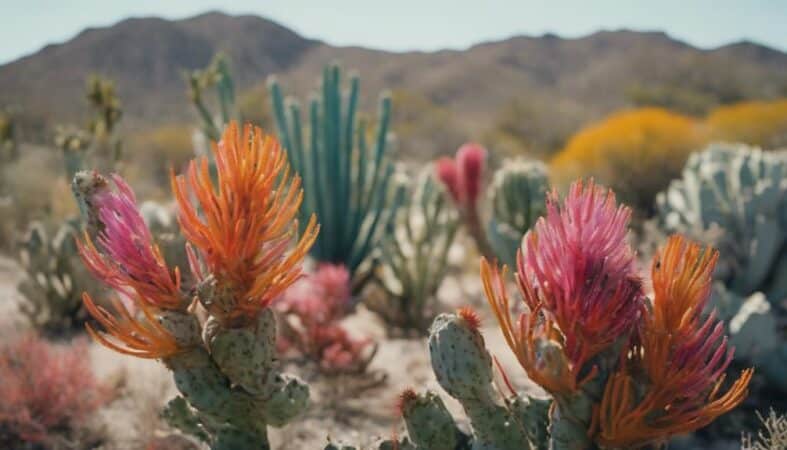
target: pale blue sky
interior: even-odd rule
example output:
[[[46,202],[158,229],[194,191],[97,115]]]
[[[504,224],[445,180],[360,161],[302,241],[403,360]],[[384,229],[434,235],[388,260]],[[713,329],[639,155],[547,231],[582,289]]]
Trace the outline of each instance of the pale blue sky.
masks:
[[[539,35],[549,31],[565,37],[578,37],[600,29],[664,30],[674,37],[701,47],[714,47],[744,38],[787,51],[787,0],[662,0],[658,1],[622,0],[529,1],[523,0],[402,0],[386,1],[360,0],[256,0],[216,2],[207,0],[0,0],[0,64],[36,51],[46,44],[66,41],[85,27],[109,25],[131,16],[160,16],[168,18],[182,18],[213,9],[234,13],[253,13],[272,19],[305,35],[339,45],[357,45],[390,50],[432,50],[442,48],[463,48],[481,41],[499,39],[518,34]]]

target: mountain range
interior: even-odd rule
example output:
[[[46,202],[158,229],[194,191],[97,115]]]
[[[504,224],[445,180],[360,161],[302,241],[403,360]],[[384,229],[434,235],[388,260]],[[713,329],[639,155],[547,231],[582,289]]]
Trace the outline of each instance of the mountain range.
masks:
[[[444,120],[428,122],[433,129],[425,129],[419,112],[397,115],[403,127],[424,138],[411,141],[414,146],[435,145],[429,153],[445,153],[457,140],[488,137],[490,130],[522,126],[522,134],[532,133],[534,145],[558,146],[573,130],[618,108],[651,102],[698,114],[717,104],[751,98],[773,98],[787,95],[787,54],[752,42],[740,42],[713,49],[699,49],[659,32],[603,31],[571,40],[552,35],[514,37],[500,41],[480,43],[467,49],[426,52],[391,52],[359,47],[339,47],[306,37],[262,17],[211,12],[185,19],[131,18],[108,27],[86,29],[65,43],[49,45],[35,53],[0,66],[0,107],[11,106],[46,125],[76,121],[86,113],[83,90],[86,77],[96,72],[114,79],[124,107],[126,130],[135,131],[172,123],[197,123],[187,97],[184,72],[206,66],[217,52],[228,54],[238,90],[251,89],[275,73],[287,91],[303,98],[316,87],[322,65],[334,61],[361,73],[363,106],[372,112],[378,93],[389,88],[405,100],[402,109],[425,108],[429,114],[442,114]],[[430,143],[430,133],[451,137]]]

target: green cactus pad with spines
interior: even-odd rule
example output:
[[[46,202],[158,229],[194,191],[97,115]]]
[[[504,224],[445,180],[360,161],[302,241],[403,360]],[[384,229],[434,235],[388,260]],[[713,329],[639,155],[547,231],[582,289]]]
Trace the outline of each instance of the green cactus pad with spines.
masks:
[[[433,392],[427,392],[407,401],[402,404],[402,413],[409,437],[418,448],[437,450],[454,450],[464,438],[444,404],[441,398]]]
[[[524,426],[533,450],[548,450],[549,436],[548,432],[549,416],[549,411],[552,401],[533,398],[529,397],[526,398],[516,395],[506,400],[508,407],[518,418],[520,423]]]
[[[221,325],[214,319],[209,319],[204,328],[204,339],[213,359],[221,370],[231,381],[235,385],[241,386],[250,393],[267,396],[273,364],[276,357],[276,321],[273,311],[269,309],[264,309],[257,318],[256,325],[252,327],[236,328],[227,328]]]
[[[435,320],[430,328],[429,347],[432,365],[438,382],[449,394],[461,403],[471,422],[473,430],[473,438],[472,449],[477,450],[514,450],[529,449],[526,431],[509,410],[500,405],[493,387],[492,359],[485,347],[483,338],[478,330],[462,317],[454,314],[441,314]]]

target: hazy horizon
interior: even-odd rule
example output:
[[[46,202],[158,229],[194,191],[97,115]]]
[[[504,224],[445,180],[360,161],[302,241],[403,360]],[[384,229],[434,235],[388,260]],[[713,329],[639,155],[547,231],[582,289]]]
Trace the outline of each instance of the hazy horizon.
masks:
[[[539,36],[550,32],[564,38],[576,38],[602,30],[663,31],[673,38],[700,48],[713,48],[744,40],[751,41],[787,52],[787,3],[776,0],[756,0],[741,4],[732,0],[684,2],[673,0],[663,1],[655,11],[648,5],[609,0],[596,2],[592,5],[565,1],[529,7],[522,1],[497,1],[481,7],[462,2],[420,2],[407,0],[392,4],[373,5],[357,0],[338,1],[315,5],[303,0],[273,0],[260,4],[250,1],[233,2],[231,8],[203,0],[176,0],[154,5],[124,0],[105,2],[82,0],[66,4],[48,0],[35,0],[6,6],[10,14],[0,33],[0,65],[36,52],[47,45],[66,42],[86,28],[106,27],[131,17],[158,17],[177,20],[216,10],[232,15],[251,14],[272,20],[307,37],[342,46],[354,45],[389,51],[432,51],[442,49],[463,49],[481,42],[499,40],[518,35]]]

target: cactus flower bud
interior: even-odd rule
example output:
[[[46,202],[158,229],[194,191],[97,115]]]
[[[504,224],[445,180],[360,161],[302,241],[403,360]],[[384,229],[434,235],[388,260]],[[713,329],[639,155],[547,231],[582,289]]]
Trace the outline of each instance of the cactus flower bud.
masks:
[[[447,157],[443,157],[436,161],[436,169],[438,178],[446,187],[455,203],[460,204],[462,200],[459,172],[456,164],[454,160]]]
[[[467,143],[460,147],[456,155],[456,164],[458,168],[460,184],[463,191],[463,200],[468,204],[475,204],[481,191],[481,183],[485,165],[485,161],[487,150],[478,144],[472,143]]]

